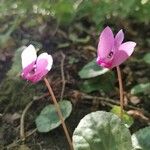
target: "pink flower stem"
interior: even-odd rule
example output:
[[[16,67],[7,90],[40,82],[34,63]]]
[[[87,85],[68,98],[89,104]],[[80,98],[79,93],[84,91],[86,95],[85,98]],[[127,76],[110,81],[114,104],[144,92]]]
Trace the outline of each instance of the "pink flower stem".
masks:
[[[124,100],[123,89],[123,85],[122,80],[121,71],[119,66],[115,67],[117,68],[117,72],[119,84],[119,88],[120,98],[120,105],[121,109],[120,116],[122,120],[123,117],[123,108],[124,102],[123,98]]]
[[[70,147],[70,150],[73,150],[73,147],[71,139],[66,126],[62,113],[58,103],[56,99],[52,89],[47,79],[45,78],[44,77],[44,81],[49,91],[49,95],[50,94],[53,101],[58,115],[61,121],[62,126],[64,131]]]

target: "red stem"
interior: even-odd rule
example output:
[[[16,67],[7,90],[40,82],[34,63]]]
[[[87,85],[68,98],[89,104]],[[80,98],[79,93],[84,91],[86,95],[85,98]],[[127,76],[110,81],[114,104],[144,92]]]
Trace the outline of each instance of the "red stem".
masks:
[[[117,72],[119,84],[119,88],[120,98],[120,103],[121,111],[120,114],[122,120],[123,117],[123,110],[124,102],[123,98],[124,100],[123,89],[123,85],[122,80],[121,71],[119,66],[115,67],[117,68]]]
[[[62,126],[67,139],[70,147],[70,150],[73,150],[73,147],[71,139],[66,126],[62,113],[58,103],[57,102],[57,101],[54,94],[52,89],[47,79],[45,77],[44,79],[45,83],[48,89],[50,94],[53,101],[58,115],[61,121]]]

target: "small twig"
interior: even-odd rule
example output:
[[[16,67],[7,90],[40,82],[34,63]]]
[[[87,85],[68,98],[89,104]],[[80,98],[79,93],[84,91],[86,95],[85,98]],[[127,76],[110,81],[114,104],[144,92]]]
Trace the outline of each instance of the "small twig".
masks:
[[[50,93],[46,93],[42,95],[37,97],[38,96],[33,97],[33,99],[34,101],[42,99],[50,95],[48,94]]]
[[[20,137],[21,141],[25,141],[25,137],[24,124],[25,115],[29,108],[30,108],[34,101],[30,101],[32,102],[29,102],[23,111],[22,114],[20,121]]]
[[[123,88],[122,79],[120,68],[119,66],[116,67],[117,71],[118,79],[119,83],[119,87],[120,99],[120,104],[121,110],[120,117],[123,118],[123,110],[124,102],[123,98],[124,98],[123,92]]]
[[[111,107],[114,106],[112,104],[116,105],[120,105],[121,104],[117,101],[113,99],[104,97],[93,96],[83,93],[79,93],[81,94],[80,97],[82,99],[88,99],[86,100],[90,99],[88,100],[96,99],[101,101],[105,103],[105,104],[109,104],[107,105]],[[143,113],[149,117],[150,117],[150,113],[142,109],[128,104],[127,106],[126,104],[126,108],[135,110],[143,112]]]
[[[56,109],[57,113],[59,117],[63,128],[67,139],[70,147],[70,150],[73,150],[73,147],[71,139],[66,126],[62,113],[58,103],[57,102],[57,101],[54,94],[52,89],[47,79],[45,78],[44,77],[44,81],[48,89],[52,99],[54,103],[54,105]]]
[[[63,98],[63,97],[65,89],[65,84],[66,84],[64,70],[64,66],[65,54],[64,56],[63,52],[61,52],[62,57],[61,64],[61,71],[62,83],[62,87],[60,99],[61,101]]]

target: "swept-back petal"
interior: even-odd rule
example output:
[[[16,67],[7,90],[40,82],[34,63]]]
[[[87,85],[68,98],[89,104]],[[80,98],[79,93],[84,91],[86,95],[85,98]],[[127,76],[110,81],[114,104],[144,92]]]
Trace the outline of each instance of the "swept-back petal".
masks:
[[[119,50],[122,50],[127,53],[128,56],[130,56],[133,52],[136,45],[136,43],[131,41],[127,41],[129,42],[126,42],[120,45]]]
[[[120,46],[124,39],[124,34],[122,30],[122,29],[116,34],[115,39],[115,46],[119,47]]]
[[[22,63],[22,67],[23,69],[27,67],[32,64],[33,67],[35,61],[36,61],[37,58],[36,51],[33,45],[29,45],[28,47],[24,49],[21,55]]]
[[[111,27],[106,27],[102,32],[99,39],[98,48],[98,55],[100,58],[104,58],[107,57],[112,50],[114,46],[114,36],[111,29],[109,28]]]
[[[136,43],[134,42],[128,41],[130,42],[126,42],[120,45],[119,49],[117,50],[114,56],[112,63],[112,67],[111,68],[118,66],[126,60],[133,52],[136,45]]]
[[[36,64],[37,70],[39,69],[43,69],[41,68],[48,70],[49,72],[52,66],[53,62],[52,56],[47,54],[48,53],[43,53],[38,56]]]

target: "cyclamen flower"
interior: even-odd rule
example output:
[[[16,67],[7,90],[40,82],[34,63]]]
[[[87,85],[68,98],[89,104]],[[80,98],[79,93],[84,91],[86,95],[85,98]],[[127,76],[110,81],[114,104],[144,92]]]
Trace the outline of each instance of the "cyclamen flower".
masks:
[[[118,66],[126,60],[133,52],[136,45],[136,43],[131,41],[130,41],[123,43],[122,43],[124,39],[124,34],[122,30],[121,30],[117,33],[115,37],[114,36],[112,30],[111,31],[110,27],[106,27],[102,32],[99,39],[97,55],[98,55],[97,60],[97,64],[101,66],[102,67],[111,69],[112,68]]]
[[[33,83],[35,83],[41,80],[42,80],[42,79],[50,70],[52,66],[53,62],[52,56],[47,54],[48,53],[43,53],[41,54],[37,57],[36,51],[33,45],[30,45],[26,48],[25,48],[21,55],[22,61],[22,68],[23,68],[21,76],[25,79],[31,81]]]

